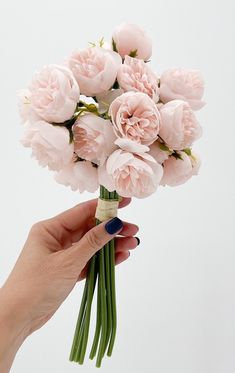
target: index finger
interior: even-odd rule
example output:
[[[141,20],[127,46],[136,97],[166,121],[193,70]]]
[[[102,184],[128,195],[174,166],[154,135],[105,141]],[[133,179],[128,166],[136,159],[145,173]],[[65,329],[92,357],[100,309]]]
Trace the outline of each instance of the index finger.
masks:
[[[95,216],[95,213],[98,199],[96,198],[79,204],[68,210],[50,219],[51,223],[58,224],[67,231],[72,232],[76,231],[82,226],[91,218]],[[126,206],[131,203],[131,198],[122,197],[120,202],[118,208],[122,208]]]

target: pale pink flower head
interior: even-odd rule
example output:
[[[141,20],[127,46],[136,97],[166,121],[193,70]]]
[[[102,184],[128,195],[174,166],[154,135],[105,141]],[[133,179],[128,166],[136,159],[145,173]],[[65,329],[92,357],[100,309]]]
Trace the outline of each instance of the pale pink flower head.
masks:
[[[31,106],[30,110],[32,110],[42,119],[48,122],[60,123],[70,119],[73,115],[80,96],[80,91],[78,85],[73,76],[70,70],[63,66],[57,65],[49,65],[44,67],[41,71],[35,74],[29,88],[30,93],[28,99],[30,103],[27,104]]]
[[[142,60],[128,56],[126,56],[124,62],[119,69],[117,79],[120,86],[125,92],[130,91],[141,92],[145,93],[149,96],[157,103],[159,99],[159,91],[158,84],[159,80],[155,74],[146,63]]]
[[[79,117],[76,121],[73,127],[74,141],[74,151],[80,158],[88,160],[96,164],[101,165],[104,163],[107,158],[117,147],[114,143],[116,137],[111,121],[101,118],[94,114],[87,114]]]
[[[66,186],[70,186],[73,191],[77,191],[81,192],[87,191],[92,193],[96,191],[99,186],[98,181],[98,175],[97,168],[93,166],[91,162],[87,161],[80,161],[76,162],[72,162],[55,174],[55,179],[58,183]]]
[[[99,167],[98,171],[99,179],[99,183],[104,186],[110,191],[116,190],[122,197],[130,197],[145,198],[155,192],[159,184],[163,174],[162,166],[157,163],[149,154],[145,153],[138,154],[132,153],[120,149],[111,154],[111,155],[103,166]]]
[[[133,24],[123,23],[115,29],[112,36],[113,42],[118,52],[123,58],[127,55],[134,54],[135,58],[141,59],[145,61],[149,60],[152,54],[152,43],[150,39],[147,35],[144,30],[137,25]]]
[[[161,107],[160,110],[162,124],[160,130],[159,135],[170,148],[176,150],[183,150],[183,149],[191,146],[193,142],[199,138],[202,134],[202,130],[196,118],[194,113],[187,102],[180,100],[172,100]]]
[[[204,82],[202,77],[199,71],[191,69],[176,68],[172,68],[165,71],[162,75],[160,81],[160,99],[165,103],[172,100],[177,99],[183,100],[187,101],[192,109],[197,110],[203,107],[206,104],[202,101],[202,97],[204,92]]]
[[[123,138],[127,138],[133,141],[135,141],[144,145],[149,145],[157,139],[160,127],[160,114],[153,100],[149,96],[144,93],[138,92],[126,92],[114,100],[110,105],[109,114],[111,116],[115,131],[117,136]]]
[[[193,175],[197,175],[200,166],[200,162],[199,158],[194,155],[189,156],[184,152],[178,152],[181,158],[175,158],[174,156],[170,156],[164,163],[164,168],[163,166],[164,171],[163,176],[161,182],[162,185],[177,186],[184,183],[190,179]]]
[[[115,81],[117,76],[117,72],[122,62],[120,56],[116,52],[99,47],[89,47],[81,51],[74,52],[70,58],[67,63],[79,85],[82,94],[89,96],[95,96],[104,92],[110,89],[113,85]]]
[[[70,144],[70,140],[69,131],[64,127],[58,126],[54,126],[44,121],[39,121],[32,124],[28,123],[26,126],[24,135],[21,142],[25,147],[32,147],[32,156],[37,159],[40,165],[44,167],[47,166],[51,170],[60,170],[65,166],[71,161],[73,157],[74,149],[73,144]]]

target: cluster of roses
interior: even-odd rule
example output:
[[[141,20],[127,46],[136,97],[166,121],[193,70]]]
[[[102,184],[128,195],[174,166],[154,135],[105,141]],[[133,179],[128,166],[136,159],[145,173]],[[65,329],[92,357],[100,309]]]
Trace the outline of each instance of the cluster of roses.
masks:
[[[77,51],[62,65],[48,65],[35,75],[28,89],[21,92],[20,111],[25,127],[25,132],[22,142],[24,146],[32,148],[32,154],[41,164],[56,172],[55,178],[59,182],[76,190],[94,192],[101,184],[110,191],[116,190],[120,195],[142,198],[151,195],[160,184],[174,186],[185,182],[193,175],[197,174],[200,162],[191,149],[192,143],[200,137],[201,129],[193,110],[199,110],[204,104],[202,100],[204,86],[202,78],[197,71],[178,68],[167,69],[160,78],[151,70],[148,61],[151,56],[152,48],[151,41],[142,29],[135,25],[123,24],[114,31],[112,38],[112,48],[105,46],[102,38],[98,46],[92,45],[81,51]]]

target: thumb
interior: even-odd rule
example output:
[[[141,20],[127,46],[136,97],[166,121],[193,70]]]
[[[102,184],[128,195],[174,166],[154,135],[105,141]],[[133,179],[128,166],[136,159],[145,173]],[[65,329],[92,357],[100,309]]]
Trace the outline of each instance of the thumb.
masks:
[[[118,233],[122,230],[123,226],[122,222],[119,218],[115,217],[108,221],[105,221],[94,227],[90,230],[76,243],[70,248],[64,251],[65,255],[69,255],[73,262],[78,267],[84,268],[84,267],[93,255],[103,247],[107,243]]]

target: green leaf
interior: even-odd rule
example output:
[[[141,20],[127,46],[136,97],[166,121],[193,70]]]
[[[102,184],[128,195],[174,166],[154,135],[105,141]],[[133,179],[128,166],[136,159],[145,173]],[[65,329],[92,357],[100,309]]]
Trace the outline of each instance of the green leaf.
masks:
[[[130,57],[135,58],[137,55],[138,50],[136,49],[132,51],[129,53],[129,55]]]
[[[164,144],[163,143],[159,143],[159,148],[164,151],[171,152],[169,148],[170,147],[168,147]]]
[[[116,43],[112,37],[112,45],[113,51],[118,52]]]
[[[192,156],[192,152],[190,148],[186,148],[182,150],[189,156]]]

